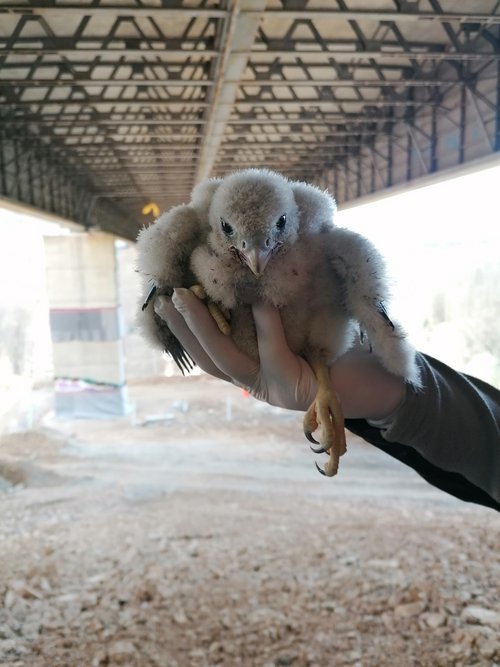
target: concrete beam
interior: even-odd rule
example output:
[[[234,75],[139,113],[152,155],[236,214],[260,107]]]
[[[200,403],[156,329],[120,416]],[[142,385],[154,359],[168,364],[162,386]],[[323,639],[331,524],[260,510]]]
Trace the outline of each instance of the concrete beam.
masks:
[[[256,36],[258,27],[266,7],[266,0],[235,0],[228,20],[225,29],[219,62],[215,76],[215,85],[211,92],[210,105],[207,112],[204,136],[197,175],[197,182],[209,177],[227,126],[232,109],[236,99],[239,84],[248,62]]]

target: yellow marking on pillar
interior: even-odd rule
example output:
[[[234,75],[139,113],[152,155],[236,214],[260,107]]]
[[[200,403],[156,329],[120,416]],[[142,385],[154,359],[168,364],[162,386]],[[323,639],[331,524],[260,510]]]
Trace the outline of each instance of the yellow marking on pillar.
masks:
[[[143,215],[147,215],[152,212],[153,217],[157,218],[160,214],[160,210],[157,204],[153,202],[150,202],[143,207],[142,210]]]

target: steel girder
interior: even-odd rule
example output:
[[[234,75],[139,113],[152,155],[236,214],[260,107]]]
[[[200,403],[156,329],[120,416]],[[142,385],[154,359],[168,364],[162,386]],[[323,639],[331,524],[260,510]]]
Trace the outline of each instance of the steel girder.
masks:
[[[141,207],[153,198],[163,209],[187,200],[194,183],[208,176],[222,175],[235,168],[266,166],[331,189],[341,203],[500,150],[500,0],[474,0],[459,5],[451,0],[375,0],[360,10],[357,0],[335,0],[327,7],[319,0],[133,0],[120,4],[97,0],[0,0],[0,194],[90,225],[94,224],[133,239],[142,223]]]

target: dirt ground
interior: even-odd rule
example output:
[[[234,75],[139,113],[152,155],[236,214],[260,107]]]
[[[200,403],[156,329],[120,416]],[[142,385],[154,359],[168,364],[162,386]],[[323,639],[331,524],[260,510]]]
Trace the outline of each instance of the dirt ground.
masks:
[[[49,414],[30,431],[5,435],[0,441],[0,664],[33,667],[124,665],[131,667],[207,667],[213,665],[271,667],[500,666],[500,517],[494,511],[460,502],[426,484],[414,472],[353,437],[336,479],[320,477],[301,431],[301,415],[272,408],[246,397],[238,390],[205,377],[163,379],[130,386],[135,412],[129,417],[115,420],[59,421]]]

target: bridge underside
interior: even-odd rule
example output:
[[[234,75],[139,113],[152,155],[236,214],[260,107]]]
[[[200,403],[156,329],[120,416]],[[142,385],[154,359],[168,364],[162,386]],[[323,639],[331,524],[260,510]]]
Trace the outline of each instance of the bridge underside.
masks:
[[[164,209],[187,200],[192,187],[201,179],[245,167],[270,167],[294,179],[304,179],[329,188],[341,203],[488,155],[500,149],[500,0],[477,0],[459,4],[451,0],[335,0],[124,0],[112,3],[102,0],[1,0],[0,9],[0,195],[134,240],[145,219],[140,210],[151,201]]]

